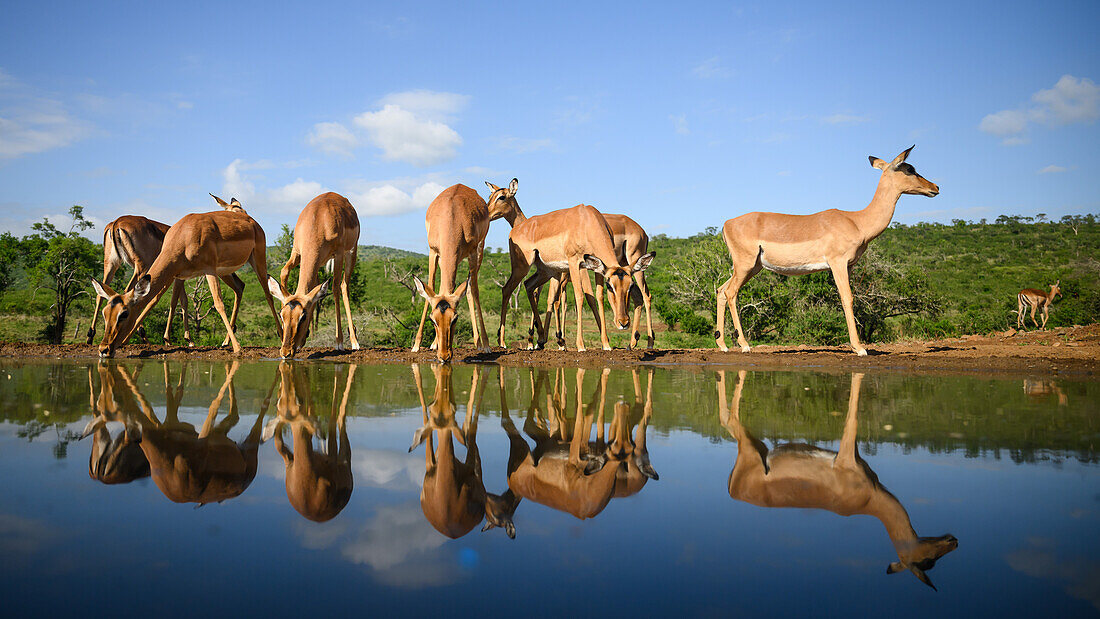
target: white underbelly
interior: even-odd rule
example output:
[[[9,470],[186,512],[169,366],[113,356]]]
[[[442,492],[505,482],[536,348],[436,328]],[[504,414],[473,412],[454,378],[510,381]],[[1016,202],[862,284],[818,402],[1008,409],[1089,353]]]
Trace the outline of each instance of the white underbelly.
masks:
[[[761,255],[761,265],[768,270],[785,275],[798,275],[821,271],[830,269],[828,263],[823,260],[820,262],[813,262],[773,263],[768,260],[766,255]]]
[[[547,271],[557,273],[561,273],[570,271],[569,270],[568,260],[552,261],[543,261],[540,256],[536,266],[541,271]]]

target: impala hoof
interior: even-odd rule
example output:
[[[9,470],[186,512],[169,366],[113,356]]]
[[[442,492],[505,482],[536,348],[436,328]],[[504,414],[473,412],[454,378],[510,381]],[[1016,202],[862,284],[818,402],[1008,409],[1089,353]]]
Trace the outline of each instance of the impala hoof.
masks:
[[[359,350],[361,349],[359,344],[356,342],[351,345],[351,350]]]
[[[751,351],[750,346],[746,345],[745,345],[741,347],[741,352],[743,353],[747,353]]]
[[[723,344],[719,344],[718,347],[721,352],[729,352],[729,348],[725,345]]]
[[[860,349],[856,351],[857,355],[861,357],[864,357],[868,355],[867,351],[864,349]]]

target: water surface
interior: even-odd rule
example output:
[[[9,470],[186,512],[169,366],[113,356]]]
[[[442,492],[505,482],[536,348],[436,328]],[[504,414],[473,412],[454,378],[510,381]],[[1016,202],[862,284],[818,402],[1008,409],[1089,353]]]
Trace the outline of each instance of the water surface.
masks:
[[[835,615],[1096,614],[1100,607],[1100,489],[1095,446],[1100,435],[1098,383],[1038,377],[1030,379],[684,369],[590,370],[256,362],[3,362],[0,366],[0,584],[8,616],[255,614],[283,616],[317,612],[492,615],[819,614]]]

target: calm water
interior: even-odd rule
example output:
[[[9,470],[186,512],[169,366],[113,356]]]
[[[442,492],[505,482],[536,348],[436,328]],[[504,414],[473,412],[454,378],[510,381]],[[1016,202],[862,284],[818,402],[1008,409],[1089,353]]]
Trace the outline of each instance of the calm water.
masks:
[[[256,614],[281,616],[331,612],[473,615],[784,615],[809,612],[830,615],[1094,615],[1100,608],[1100,480],[1098,457],[1100,385],[1094,382],[840,373],[672,370],[530,370],[520,368],[251,363],[6,363],[0,363],[0,587],[6,616]]]

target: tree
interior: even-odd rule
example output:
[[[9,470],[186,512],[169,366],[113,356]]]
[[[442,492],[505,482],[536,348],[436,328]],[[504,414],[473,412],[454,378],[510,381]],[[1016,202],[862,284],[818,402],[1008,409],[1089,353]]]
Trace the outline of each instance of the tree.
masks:
[[[13,271],[22,252],[20,240],[8,232],[4,232],[0,237],[0,295],[11,285],[12,281]]]
[[[53,313],[43,333],[49,343],[58,344],[62,342],[69,307],[76,298],[87,293],[85,287],[97,264],[97,247],[79,233],[95,226],[83,216],[83,207],[75,204],[68,212],[73,221],[67,234],[63,233],[46,218],[32,226],[36,233],[24,239],[24,243],[29,246],[38,245],[42,250],[31,254],[24,253],[31,262],[31,277],[36,286],[35,293],[39,290],[50,290],[54,296]]]

